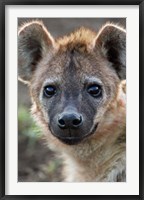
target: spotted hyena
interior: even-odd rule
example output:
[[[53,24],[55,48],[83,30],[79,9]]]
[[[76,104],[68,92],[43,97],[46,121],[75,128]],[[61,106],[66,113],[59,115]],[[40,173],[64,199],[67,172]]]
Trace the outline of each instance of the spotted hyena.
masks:
[[[97,33],[89,29],[82,27],[68,35],[56,39],[55,40],[41,21],[32,21],[21,26],[18,35],[18,63],[19,79],[28,85],[33,103],[32,110],[32,114],[39,125],[43,128],[43,132],[48,142],[50,148],[60,153],[64,160],[65,165],[63,173],[65,176],[65,181],[124,181],[126,180],[126,87],[125,83],[126,75],[126,31],[122,27],[108,23],[103,26]]]

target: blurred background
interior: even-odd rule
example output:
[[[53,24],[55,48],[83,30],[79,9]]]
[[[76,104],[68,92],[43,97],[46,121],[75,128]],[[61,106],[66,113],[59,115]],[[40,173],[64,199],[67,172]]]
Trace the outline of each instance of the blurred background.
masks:
[[[18,81],[18,182],[57,182],[62,181],[61,172],[62,166],[62,162],[46,145],[46,143],[43,138],[42,133],[39,127],[37,127],[32,118],[30,114],[31,101],[29,96],[29,92],[27,86]],[[38,18],[38,20],[42,20],[50,33],[51,33],[54,38],[59,37],[65,34],[67,34],[81,26],[85,26],[90,28],[96,31],[100,30],[99,29],[104,23],[109,22],[115,23],[124,27],[126,27],[126,18]],[[37,18],[18,18],[18,27],[24,23]]]

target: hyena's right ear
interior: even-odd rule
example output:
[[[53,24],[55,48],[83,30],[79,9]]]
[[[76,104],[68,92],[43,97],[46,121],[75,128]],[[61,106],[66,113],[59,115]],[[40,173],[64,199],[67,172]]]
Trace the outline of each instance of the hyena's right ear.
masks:
[[[31,79],[33,73],[36,68],[38,63],[41,59],[46,51],[49,51],[49,53],[54,45],[54,40],[50,34],[42,23],[43,22],[36,21],[32,21],[34,22],[27,23],[24,25],[19,29],[18,38],[18,71],[19,79],[24,82],[27,83],[29,83]]]

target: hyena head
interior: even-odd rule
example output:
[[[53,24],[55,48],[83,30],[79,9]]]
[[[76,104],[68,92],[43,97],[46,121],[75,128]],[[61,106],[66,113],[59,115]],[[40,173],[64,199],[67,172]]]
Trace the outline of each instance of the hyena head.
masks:
[[[19,77],[23,82],[28,83],[33,102],[36,108],[35,113],[40,123],[44,126],[48,133],[46,134],[52,134],[53,137],[66,144],[76,144],[93,134],[97,134],[97,129],[110,103],[115,100],[120,81],[126,77],[126,33],[124,29],[118,26],[111,24],[107,24],[101,28],[97,34],[93,31],[82,27],[69,35],[56,39],[54,39],[43,24],[42,22],[37,21],[33,21],[22,26],[19,31],[18,42],[18,53]]]

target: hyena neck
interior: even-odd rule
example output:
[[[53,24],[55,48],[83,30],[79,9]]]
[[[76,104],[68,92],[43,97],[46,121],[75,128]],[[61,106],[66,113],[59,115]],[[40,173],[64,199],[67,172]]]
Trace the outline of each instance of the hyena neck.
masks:
[[[125,152],[121,150],[121,151],[114,154],[112,151],[110,156],[110,152],[106,153],[108,154],[104,156],[107,156],[107,159],[100,154],[96,157],[91,157],[91,161],[90,159],[83,160],[83,161],[67,155],[64,156],[65,160],[65,164],[63,172],[63,176],[65,177],[65,181],[72,182],[99,182],[124,182],[126,179],[125,175],[126,173],[126,168],[125,164],[126,160]]]
[[[81,145],[78,146],[71,151],[64,152],[63,154],[65,162],[64,175],[67,174],[66,177],[66,181],[105,181],[103,182],[111,181],[109,182],[118,181],[125,181],[125,163],[126,159],[125,150],[125,135],[124,133],[119,136],[115,142],[110,142],[106,139],[104,143],[103,144],[99,144],[99,142],[93,141],[94,142],[85,143],[83,146]]]

